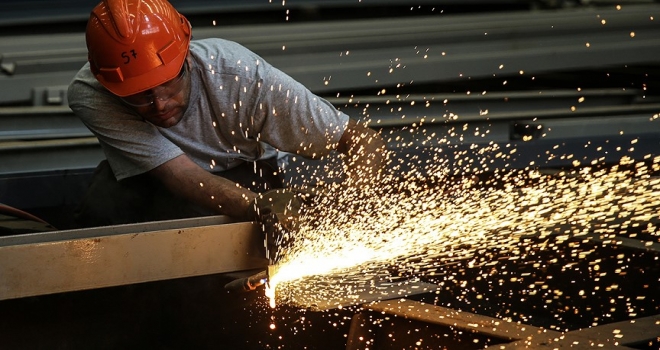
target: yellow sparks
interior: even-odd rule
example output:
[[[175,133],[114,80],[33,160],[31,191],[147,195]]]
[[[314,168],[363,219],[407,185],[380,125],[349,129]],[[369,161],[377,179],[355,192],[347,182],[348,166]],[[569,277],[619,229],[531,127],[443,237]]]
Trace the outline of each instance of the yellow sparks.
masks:
[[[370,188],[353,188],[335,185],[326,188],[326,195],[317,198],[317,202],[302,218],[291,244],[280,249],[276,270],[271,276],[267,293],[274,307],[276,302],[308,305],[340,295],[359,304],[364,294],[379,293],[374,287],[377,283],[391,279],[393,274],[416,275],[438,271],[451,262],[470,260],[471,264],[479,263],[480,256],[490,249],[518,251],[525,249],[540,249],[531,242],[562,242],[594,232],[605,235],[618,228],[646,224],[657,212],[653,205],[660,190],[660,178],[648,176],[648,168],[641,163],[634,166],[634,170],[624,170],[616,166],[607,170],[590,167],[549,175],[532,170],[501,172],[495,181],[497,186],[474,186],[479,182],[469,175],[454,183],[447,178],[446,163],[424,164],[424,173],[432,175],[425,178],[414,172]],[[631,162],[625,156],[621,161],[622,168]],[[531,236],[536,238],[528,242],[524,239]],[[597,262],[592,268],[599,271]]]

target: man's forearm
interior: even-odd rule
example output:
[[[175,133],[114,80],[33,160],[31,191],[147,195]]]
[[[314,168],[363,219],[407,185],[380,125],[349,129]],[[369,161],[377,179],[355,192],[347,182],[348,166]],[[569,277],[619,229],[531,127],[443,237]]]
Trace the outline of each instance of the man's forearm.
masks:
[[[249,214],[256,194],[227,179],[212,174],[199,167],[186,156],[182,155],[163,164],[150,172],[155,177],[159,179],[165,186],[176,195],[180,197],[209,209],[219,214],[228,215],[238,219],[253,219]]]

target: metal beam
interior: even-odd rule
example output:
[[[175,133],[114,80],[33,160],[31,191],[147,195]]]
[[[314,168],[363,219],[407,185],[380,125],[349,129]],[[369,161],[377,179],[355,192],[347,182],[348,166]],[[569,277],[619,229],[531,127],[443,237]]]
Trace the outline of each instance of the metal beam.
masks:
[[[484,91],[448,93],[441,94],[435,93],[394,95],[335,97],[325,98],[345,113],[356,118],[367,118],[384,126],[399,126],[417,124],[423,119],[425,123],[450,123],[454,120],[448,115],[456,116],[455,122],[488,121],[507,119],[531,118],[555,118],[585,116],[591,115],[595,117],[617,113],[639,112],[660,110],[660,103],[639,103],[638,99],[642,94],[639,90],[614,88],[612,89],[584,89],[580,90],[552,89],[537,91],[523,91],[490,92]],[[572,105],[576,110],[571,110]]]
[[[423,322],[447,326],[460,330],[484,334],[500,339],[510,340],[527,339],[541,335],[550,337],[560,335],[560,333],[555,331],[540,328],[514,322],[510,322],[500,319],[433,305],[407,299],[401,299],[397,300],[390,300],[364,305],[365,309]]]
[[[11,140],[25,140],[61,138],[88,137],[93,135],[85,126],[82,122],[72,111],[68,106],[31,106],[29,107],[10,107],[0,108],[0,141]]]
[[[5,237],[0,237],[0,300],[122,285],[161,280],[255,269],[267,266],[262,238],[257,226],[252,222],[232,223],[224,216],[197,219],[177,220],[145,224],[136,224],[78,230],[60,231]]]
[[[365,311],[359,312],[352,319],[347,340],[347,350],[388,348],[387,343],[384,347],[380,342],[384,339],[378,335],[379,322],[371,318],[386,319],[395,324],[395,329],[406,328],[408,323],[401,324],[400,320],[407,320],[446,327],[453,330],[463,339],[466,345],[475,334],[499,340],[498,346],[503,342],[522,339],[529,340],[538,337],[546,338],[561,336],[559,332],[494,318],[406,299],[396,299],[362,305]],[[392,336],[396,338],[407,333],[408,329],[403,329]],[[367,317],[369,312],[374,312],[373,317]],[[431,341],[432,336],[421,340]],[[429,335],[421,332],[419,336]]]
[[[94,169],[105,157],[96,137],[87,137],[85,138],[59,139],[49,140],[4,142],[0,144],[0,174],[13,174],[31,172],[40,172],[67,169]]]

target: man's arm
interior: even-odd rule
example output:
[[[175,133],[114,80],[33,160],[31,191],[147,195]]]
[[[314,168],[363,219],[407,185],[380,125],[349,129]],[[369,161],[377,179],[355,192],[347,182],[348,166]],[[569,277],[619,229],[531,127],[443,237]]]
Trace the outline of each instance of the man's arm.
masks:
[[[254,220],[249,213],[253,213],[252,206],[257,194],[243,187],[232,181],[213,174],[201,168],[184,154],[162,164],[148,173],[162,182],[168,190],[180,197],[203,206],[219,214],[228,215],[238,219]],[[347,156],[345,160],[349,177],[358,183],[369,183],[379,178],[387,162],[386,144],[377,132],[358,123],[351,119],[338,144],[337,150]]]
[[[256,193],[242,187],[234,182],[206,171],[196,164],[186,155],[181,155],[162,164],[149,172],[150,175],[160,180],[168,190],[180,197],[203,206],[219,214],[228,215],[238,219],[254,220],[253,216],[249,217]]]
[[[349,178],[360,183],[367,183],[376,181],[383,175],[388,159],[388,154],[386,144],[379,133],[359,123],[350,118],[348,125],[338,144],[337,150],[346,156],[345,161]]]

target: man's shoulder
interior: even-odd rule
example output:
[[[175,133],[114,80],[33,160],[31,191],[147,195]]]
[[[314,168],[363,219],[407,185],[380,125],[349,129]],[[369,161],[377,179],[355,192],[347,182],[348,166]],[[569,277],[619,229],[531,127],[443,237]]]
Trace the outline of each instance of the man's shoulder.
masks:
[[[215,53],[217,57],[222,57],[227,55],[242,54],[250,52],[248,49],[239,43],[230,40],[219,38],[206,38],[202,39],[191,40],[190,47],[192,52],[207,53]]]
[[[263,59],[257,54],[241,44],[230,40],[218,38],[205,38],[191,41],[190,48],[190,52],[204,60],[210,61],[227,60],[234,62],[240,62],[257,61],[255,60],[263,61]]]
[[[259,73],[259,68],[263,69],[265,62],[257,54],[240,44],[229,40],[217,38],[210,38],[191,41],[190,48],[190,52],[203,67],[210,67],[207,71],[217,79],[223,75],[229,75],[252,76]]]
[[[72,79],[68,88],[67,95],[69,105],[84,104],[88,102],[92,99],[98,97],[100,91],[104,91],[104,89],[91,72],[88,61],[79,70]]]
[[[79,82],[92,83],[97,83],[97,81],[90,69],[90,63],[86,62],[76,73],[71,83]]]

